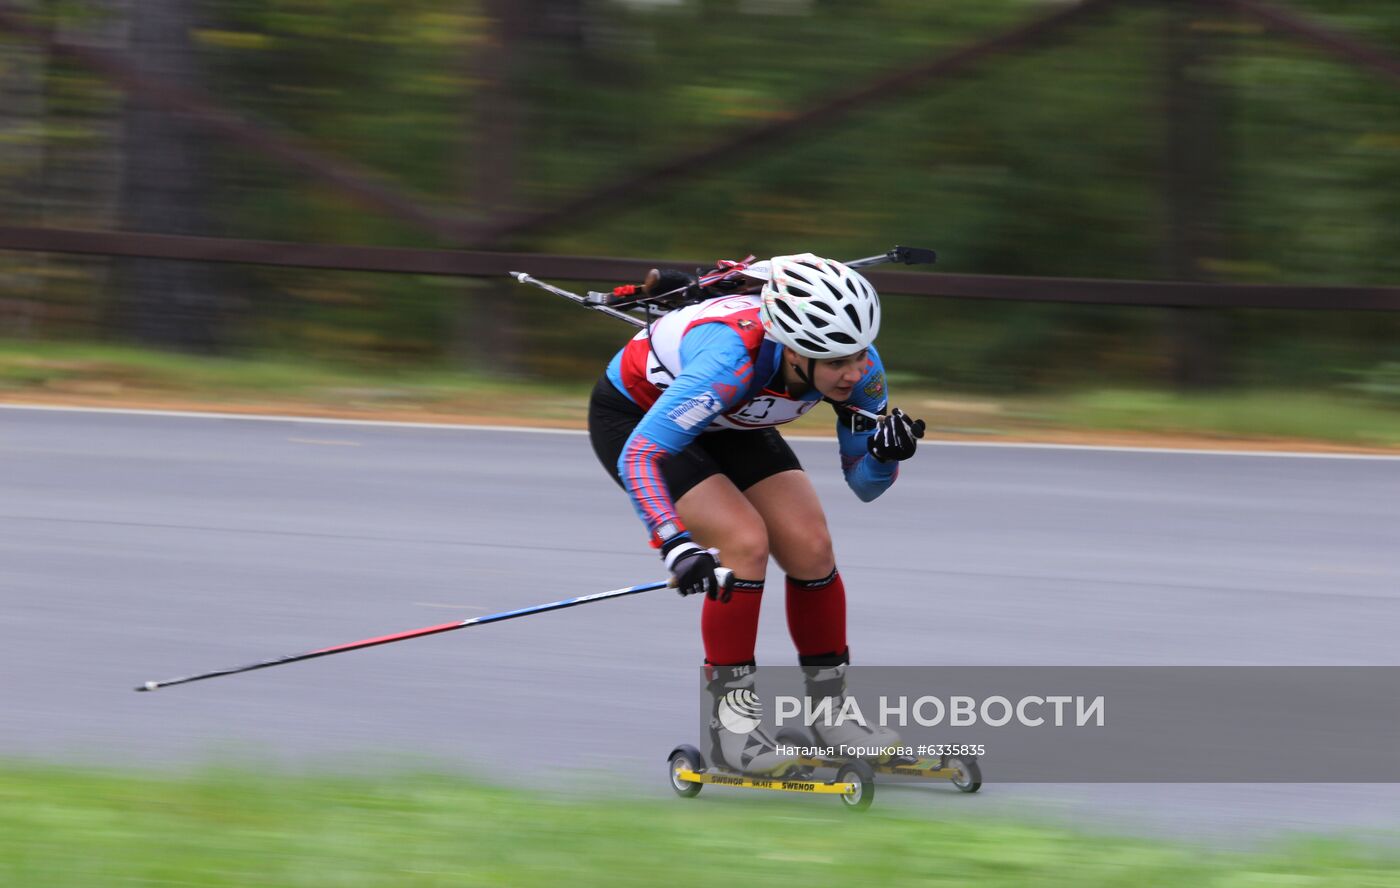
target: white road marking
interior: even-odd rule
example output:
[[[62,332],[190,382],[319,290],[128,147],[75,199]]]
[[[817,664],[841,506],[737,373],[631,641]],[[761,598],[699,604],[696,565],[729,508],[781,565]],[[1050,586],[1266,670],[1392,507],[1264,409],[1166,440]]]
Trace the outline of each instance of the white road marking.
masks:
[[[461,432],[498,432],[579,436],[587,434],[584,430],[524,426],[435,423],[213,412],[119,408],[79,407],[62,405],[0,404],[0,410],[19,410],[109,414],[179,418],[261,421],[372,427],[427,429]],[[1400,455],[1359,453],[1272,451],[1072,444],[926,440],[925,444],[944,447],[1027,449],[1239,457],[1392,461],[1400,460]],[[787,441],[833,443],[835,436],[786,435]]]
[[[1151,453],[1218,456],[1276,458],[1367,460],[1393,461],[1400,460],[1400,454],[1344,453],[1326,452],[1248,450],[1229,450],[1225,449],[1098,445],[1081,445],[1042,443],[989,442],[961,442],[946,440],[934,440],[927,442],[937,446],[1061,450],[1078,450],[1133,453]]]
[[[107,414],[161,417],[299,423],[352,426],[429,429],[449,431],[487,431],[574,435],[587,434],[583,430],[497,425],[483,425],[333,418],[262,414],[120,408],[82,407],[62,405],[0,404],[0,409]]]
[[[344,446],[357,447],[362,446],[360,442],[328,439],[322,439],[300,438],[293,437],[288,439],[290,442],[316,445],[333,446]]]

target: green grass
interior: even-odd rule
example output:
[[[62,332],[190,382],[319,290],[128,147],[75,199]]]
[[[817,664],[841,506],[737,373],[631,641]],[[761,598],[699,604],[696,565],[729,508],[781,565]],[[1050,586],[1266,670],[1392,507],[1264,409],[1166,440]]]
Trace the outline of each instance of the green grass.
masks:
[[[827,798],[784,800],[710,788],[697,799],[630,800],[565,798],[477,785],[457,776],[312,777],[229,771],[174,777],[13,765],[0,766],[0,884],[8,886],[337,886],[689,886],[938,885],[1189,886],[1338,885],[1400,886],[1400,852],[1336,840],[1305,840],[1264,852],[1233,853],[1140,839],[1086,835],[1055,827],[955,817],[953,806],[975,798],[929,798],[927,813],[874,809],[865,815],[848,814]]]
[[[430,413],[442,416],[583,425],[592,377],[569,383],[546,380],[512,381],[441,367],[411,369],[317,362],[288,357],[244,358],[199,358],[110,346],[0,342],[0,400],[18,397],[30,400],[79,398],[113,404],[165,402],[211,406],[242,404],[294,412],[311,409],[365,413]],[[1351,388],[1326,391],[1250,391],[1195,394],[1109,389],[1034,396],[983,398],[916,389],[895,380],[895,402],[928,421],[936,437],[987,435],[1026,439],[1046,432],[1080,434],[1089,439],[1102,432],[1157,436],[1185,436],[1244,441],[1260,439],[1306,441],[1365,448],[1400,448],[1400,408],[1393,398],[1368,397]],[[831,434],[830,412],[819,409],[795,427],[803,432]]]
[[[117,407],[122,402],[178,401],[207,403],[212,406],[237,403],[295,407],[310,406],[358,411],[421,410],[450,414],[512,416],[525,418],[582,420],[592,379],[574,384],[534,381],[511,381],[475,373],[435,367],[416,369],[327,363],[284,356],[252,358],[211,358],[162,353],[120,346],[0,342],[0,401],[8,395],[109,400]]]
[[[1346,392],[1246,391],[1182,394],[1158,391],[1106,389],[1038,396],[986,398],[896,390],[894,401],[905,410],[928,421],[934,437],[987,436],[1027,439],[1065,434],[1091,440],[1096,436],[1112,440],[1112,433],[1167,439],[1215,439],[1222,442],[1296,441],[1372,449],[1400,448],[1400,409]],[[804,422],[803,428],[822,431],[830,422],[824,411],[812,411],[819,415]]]
[[[1312,439],[1371,447],[1400,447],[1400,409],[1373,403],[1348,393],[1277,391],[1228,392],[1184,395],[1162,392],[1104,390],[1066,395],[1062,398],[1026,403],[1024,411],[1049,423],[1069,428],[1110,429],[1159,434],[1201,434],[1219,437]]]
[[[43,344],[4,344],[0,346],[0,389],[33,388],[61,389],[79,380],[99,387],[103,382],[115,388],[128,387],[211,393],[226,389],[253,392],[296,392],[321,386],[351,384],[358,376],[321,365],[290,360],[241,360],[193,357],[114,346]]]

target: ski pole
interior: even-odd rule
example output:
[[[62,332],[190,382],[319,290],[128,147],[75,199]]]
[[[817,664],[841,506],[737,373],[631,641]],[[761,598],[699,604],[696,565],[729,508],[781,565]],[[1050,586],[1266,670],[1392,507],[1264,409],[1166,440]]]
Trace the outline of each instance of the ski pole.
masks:
[[[540,280],[527,273],[522,272],[510,271],[509,275],[520,283],[532,285],[544,290],[563,297],[583,306],[603,313],[638,327],[644,327],[648,324],[641,319],[605,305],[596,301]]]
[[[877,422],[883,419],[881,415],[856,406],[823,398],[829,403],[852,414]]]
[[[910,265],[934,264],[937,260],[937,251],[927,248],[896,246],[885,253],[842,262],[849,268],[858,269],[886,263]],[[720,283],[747,272],[757,273],[761,277],[767,274],[767,260],[755,263],[751,254],[743,260],[735,261],[721,260],[717,268],[700,276],[697,282],[701,287],[707,287]],[[684,287],[674,291],[656,296],[645,295],[629,301],[627,307],[645,305],[649,302],[664,303],[666,299],[684,292]],[[591,290],[582,301],[592,305],[609,303],[612,294]]]
[[[886,253],[878,255],[844,262],[849,268],[858,268],[887,263],[911,265],[926,264],[934,264],[937,260],[937,254],[933,249],[902,246],[897,246]]]
[[[153,691],[159,688],[260,669],[390,643],[567,608],[589,603],[667,588],[674,581],[659,581],[522,608],[456,622],[446,623],[324,648],[304,653],[274,658],[244,665],[158,681],[149,681],[133,689],[137,691]]]
[[[648,325],[647,321],[621,311],[621,307],[649,307],[649,303],[664,303],[665,299],[680,294],[683,289],[655,296],[649,295],[628,300],[625,304],[614,307],[607,303],[615,298],[609,293],[591,291],[585,296],[564,289],[540,280],[527,273],[510,270],[509,275],[518,282],[528,284],[563,297],[592,310],[596,310],[640,328]],[[933,249],[897,246],[885,253],[845,262],[848,267],[859,268],[886,263],[912,265],[936,263],[937,256]],[[750,269],[766,268],[766,261],[754,263],[752,255],[738,262],[722,261],[717,268],[700,276],[697,282],[702,286],[709,286],[725,281]]]

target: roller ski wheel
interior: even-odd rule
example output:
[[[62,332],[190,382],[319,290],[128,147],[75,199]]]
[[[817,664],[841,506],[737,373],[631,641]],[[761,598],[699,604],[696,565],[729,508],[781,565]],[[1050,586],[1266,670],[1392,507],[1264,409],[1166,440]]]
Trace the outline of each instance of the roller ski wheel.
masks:
[[[875,797],[875,774],[869,765],[862,761],[853,761],[841,767],[836,774],[836,783],[849,783],[853,789],[838,796],[848,811],[863,812],[871,806]]]
[[[964,793],[975,793],[982,787],[982,776],[979,765],[975,757],[944,757],[939,767],[953,769],[959,772],[959,776],[949,777],[950,782],[960,791]]]
[[[698,795],[703,787],[703,783],[686,779],[681,776],[681,771],[700,772],[705,769],[705,762],[700,752],[694,746],[680,745],[672,752],[668,760],[668,774],[672,788],[680,797],[689,798]]]

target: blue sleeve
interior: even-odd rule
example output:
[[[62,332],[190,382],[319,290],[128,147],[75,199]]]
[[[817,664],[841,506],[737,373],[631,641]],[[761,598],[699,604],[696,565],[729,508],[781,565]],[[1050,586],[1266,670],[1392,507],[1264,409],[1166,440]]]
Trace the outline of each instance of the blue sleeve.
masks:
[[[898,474],[898,462],[881,463],[868,453],[868,441],[874,432],[874,428],[861,432],[853,431],[848,415],[838,409],[837,431],[843,474],[848,485],[862,501],[869,502],[881,495],[894,481]],[[865,375],[857,385],[847,403],[874,413],[884,413],[888,405],[888,393],[883,364],[873,345],[869,350]]]
[[[686,333],[681,344],[682,372],[644,415],[625,445],[616,468],[636,511],[650,534],[670,521],[679,526],[675,507],[660,470],[666,460],[686,448],[719,414],[738,405],[752,380],[754,371],[750,354],[739,334],[719,322],[699,325]]]

